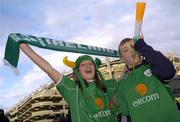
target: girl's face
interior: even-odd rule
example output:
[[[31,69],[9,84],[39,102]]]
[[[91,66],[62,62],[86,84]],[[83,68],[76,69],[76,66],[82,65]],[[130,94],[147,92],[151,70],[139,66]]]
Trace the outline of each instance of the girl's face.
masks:
[[[94,81],[95,75],[95,68],[94,63],[88,60],[81,62],[79,66],[79,70],[81,75],[84,80],[86,80],[86,82],[92,82],[93,79]]]
[[[134,42],[132,41],[128,41],[130,42],[127,42],[120,47],[120,51],[121,57],[119,58],[123,58],[122,59],[128,66],[130,69],[133,65],[134,62],[135,66],[137,64],[140,62],[141,62],[141,60],[137,53],[136,54],[133,50]]]

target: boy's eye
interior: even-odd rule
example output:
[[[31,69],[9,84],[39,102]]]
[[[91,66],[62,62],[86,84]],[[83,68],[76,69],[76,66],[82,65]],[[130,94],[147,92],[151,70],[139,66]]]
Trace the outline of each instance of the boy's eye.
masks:
[[[127,52],[129,50],[125,49],[124,48],[123,52]]]

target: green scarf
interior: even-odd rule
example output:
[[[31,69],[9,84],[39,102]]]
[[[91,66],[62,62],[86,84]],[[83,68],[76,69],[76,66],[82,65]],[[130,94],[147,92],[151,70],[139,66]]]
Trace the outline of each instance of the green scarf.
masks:
[[[35,46],[46,49],[54,50],[59,51],[71,52],[88,54],[104,56],[114,57],[118,57],[118,52],[115,50],[108,49],[104,48],[91,46],[80,44],[63,41],[60,41],[48,38],[33,36],[27,35],[23,35],[19,33],[13,33],[9,35],[8,38],[6,46],[5,53],[4,62],[9,65],[14,69],[16,74],[18,74],[17,66],[18,64],[19,55],[20,49],[19,50],[20,44],[20,43],[24,42],[29,44]]]

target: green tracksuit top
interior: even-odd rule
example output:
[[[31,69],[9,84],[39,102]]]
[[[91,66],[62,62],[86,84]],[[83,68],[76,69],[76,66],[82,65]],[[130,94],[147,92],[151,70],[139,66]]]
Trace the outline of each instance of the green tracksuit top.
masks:
[[[166,84],[164,84],[152,74],[148,64],[141,66],[133,71],[128,73],[124,76],[122,80],[118,81],[118,95],[122,113],[125,115],[130,115],[132,122],[180,122],[180,111],[178,111],[177,107],[173,98],[169,92],[166,86]]]
[[[74,81],[63,76],[63,77],[59,84],[56,85],[57,89],[65,99],[68,103],[70,107],[71,113],[71,118],[72,122],[117,122],[117,119],[115,115],[111,114],[111,112],[109,108],[109,99],[108,101],[108,109],[104,109],[103,106],[101,109],[97,110],[96,110],[92,113],[89,109],[86,103],[90,101],[89,98],[85,99],[84,98],[82,94],[82,92],[78,86]],[[88,83],[87,90],[88,92],[95,97],[96,97],[96,92],[94,91],[98,90],[95,84],[96,83],[90,83],[89,85]],[[105,81],[106,83],[105,82],[106,87],[108,85],[107,91],[108,95],[112,95],[115,90],[115,89],[111,81]],[[109,98],[109,96],[107,97]]]

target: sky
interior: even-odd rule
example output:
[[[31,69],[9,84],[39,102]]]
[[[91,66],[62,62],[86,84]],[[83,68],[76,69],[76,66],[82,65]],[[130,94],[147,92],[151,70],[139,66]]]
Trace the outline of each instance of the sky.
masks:
[[[51,79],[40,69],[22,52],[20,53],[19,64],[18,62],[19,75],[15,75],[13,71],[10,67],[4,65],[3,61],[6,42],[9,34],[12,33],[19,33],[43,37],[89,45],[113,49],[117,50],[120,41],[127,37],[133,37],[135,26],[136,2],[140,0],[0,0],[0,108],[3,108],[7,111],[34,91],[47,84],[52,83]],[[170,53],[174,53],[179,56],[180,52],[180,0],[142,0],[146,3],[146,7],[142,26],[142,30],[145,41],[155,49],[160,51],[165,54]],[[72,70],[64,65],[62,61],[66,55],[69,59],[75,61],[78,56],[83,54],[62,52],[42,49],[31,46],[35,51],[49,62],[54,67],[60,72],[69,72]],[[105,57],[99,57],[104,61]]]

